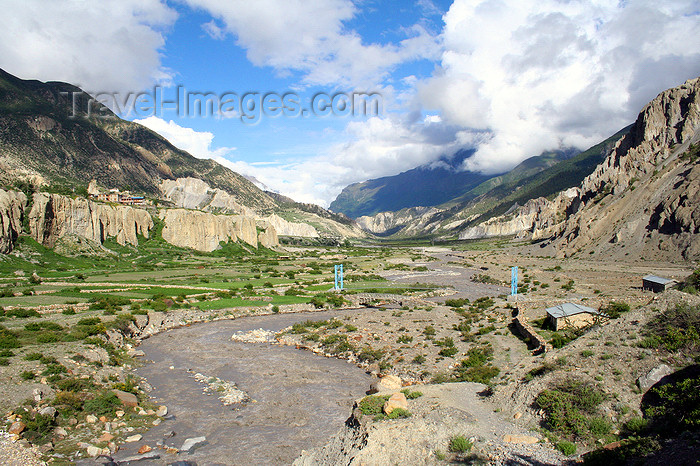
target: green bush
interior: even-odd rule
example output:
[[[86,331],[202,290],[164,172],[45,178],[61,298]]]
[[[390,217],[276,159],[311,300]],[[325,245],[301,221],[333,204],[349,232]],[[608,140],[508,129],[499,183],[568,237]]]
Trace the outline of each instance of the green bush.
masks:
[[[448,347],[441,349],[438,354],[441,356],[446,357],[452,357],[456,354],[458,353],[458,349],[455,347]]]
[[[545,427],[555,433],[569,439],[578,438],[586,438],[591,432],[591,428],[606,430],[598,421],[592,421],[590,415],[595,414],[599,405],[605,400],[605,394],[596,386],[575,379],[569,378],[556,385],[553,389],[546,389],[538,395],[534,405],[545,412]]]
[[[25,309],[22,308],[18,309],[8,310],[4,312],[7,317],[26,318],[33,317],[38,317],[40,316],[39,312],[34,309]]]
[[[412,363],[417,364],[422,364],[424,363],[426,359],[424,355],[418,355],[413,358]]]
[[[423,393],[419,391],[410,391],[408,388],[406,389],[401,390],[401,393],[403,393],[407,399],[415,399],[420,397],[423,396]]]
[[[28,361],[32,361],[39,360],[44,357],[42,353],[34,352],[33,352],[25,355],[24,359]]]
[[[63,308],[62,313],[64,315],[75,315],[76,313],[75,309],[72,307],[68,307],[64,309]]]
[[[465,436],[457,435],[450,438],[449,445],[449,451],[458,453],[467,452],[471,450],[473,445]]]
[[[570,456],[576,453],[577,447],[574,443],[567,441],[563,440],[565,441],[560,441],[556,443],[556,448],[560,451],[566,456]]]
[[[390,419],[406,418],[411,416],[411,414],[409,411],[402,408],[395,408],[386,416]]]
[[[17,348],[21,346],[18,336],[13,332],[9,330],[4,326],[0,325],[0,349],[4,349]]]
[[[56,421],[53,416],[38,414],[40,413],[34,413],[23,418],[26,425],[25,431],[23,432],[23,436],[30,441],[37,444],[42,444],[49,440],[56,425]]]
[[[620,301],[613,301],[602,307],[599,310],[607,315],[611,318],[615,319],[619,318],[622,314],[630,311],[630,307],[627,303]]]
[[[10,357],[14,356],[14,354],[11,350],[7,349],[2,349],[4,350],[0,350],[0,357]]]
[[[635,417],[628,420],[624,425],[624,430],[627,434],[632,435],[639,435],[647,431],[649,424],[649,420],[639,417]]]
[[[643,338],[639,346],[647,348],[657,348],[662,347],[670,352],[680,352],[690,357],[700,356],[700,306],[692,307],[683,303],[657,316],[646,325]]]
[[[371,363],[376,361],[380,359],[384,356],[384,351],[377,349],[376,350],[369,347],[364,347],[358,355],[358,359],[362,362]]]
[[[398,337],[397,342],[398,343],[403,344],[407,344],[412,342],[413,341],[413,337],[408,335],[402,335]]]
[[[0,366],[6,366],[10,365],[10,360],[4,357],[0,357]]]
[[[657,399],[645,404],[643,408],[645,414],[656,428],[670,431],[685,430],[700,430],[700,374],[651,389]]]
[[[372,395],[364,397],[359,403],[358,407],[363,415],[374,415],[381,414],[385,403],[391,395],[378,396],[376,395]]]
[[[101,391],[93,398],[85,401],[83,408],[85,412],[91,413],[97,416],[108,415],[113,417],[117,409],[121,408],[121,402],[113,392],[109,391]]]
[[[54,332],[49,332],[45,331],[37,335],[36,339],[37,343],[45,344],[46,343],[53,343],[61,341],[62,339],[61,335]]]
[[[36,376],[36,374],[32,371],[23,371],[20,375],[23,380],[33,380]]]

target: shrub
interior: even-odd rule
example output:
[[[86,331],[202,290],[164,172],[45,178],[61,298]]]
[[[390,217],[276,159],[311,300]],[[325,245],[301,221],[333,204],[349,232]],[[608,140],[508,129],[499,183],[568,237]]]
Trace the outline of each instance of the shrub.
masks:
[[[587,416],[594,413],[605,398],[604,393],[598,388],[588,383],[571,378],[565,380],[557,385],[552,389],[545,390],[538,395],[534,405],[545,412],[545,419],[544,424],[546,428],[566,438],[584,438],[591,430],[591,420]],[[592,426],[596,429],[604,429],[599,423],[594,422]]]
[[[24,318],[33,317],[38,317],[41,315],[34,309],[25,309],[19,308],[21,309],[17,309],[9,310],[5,311],[5,315],[8,317]]]
[[[424,335],[427,336],[433,336],[437,333],[436,332],[435,328],[429,325],[427,326],[426,326],[423,332]]]
[[[466,437],[459,435],[451,437],[449,444],[449,450],[452,452],[458,452],[456,453],[466,452],[471,450],[473,445]]]
[[[39,360],[44,357],[42,353],[34,352],[33,352],[25,355],[24,359],[28,361],[32,361]]]
[[[379,349],[375,350],[370,347],[364,347],[358,355],[358,359],[362,362],[371,363],[376,361],[380,359],[384,356],[384,351],[380,350]]]
[[[458,349],[455,347],[448,347],[440,350],[438,354],[441,356],[446,357],[451,357],[458,353]]]
[[[114,393],[110,391],[101,391],[93,398],[84,402],[84,411],[91,413],[98,416],[107,415],[114,416],[115,411],[121,407],[122,405],[120,401]]]
[[[402,408],[395,408],[386,416],[390,419],[406,418],[411,416],[411,414],[409,411]]]
[[[424,355],[418,355],[413,358],[412,363],[417,364],[422,364],[424,363],[426,359]]]
[[[64,309],[63,308],[62,313],[64,315],[75,315],[76,313],[75,309],[72,307],[68,307]]]
[[[32,371],[23,371],[20,375],[23,380],[33,380],[36,376],[36,374]]]
[[[700,351],[700,306],[691,307],[683,303],[657,316],[647,324],[644,333],[645,337],[638,345],[649,348],[663,347],[670,352],[682,352],[691,357],[698,355]]]
[[[611,318],[615,319],[619,318],[621,314],[630,311],[630,307],[627,303],[620,301],[613,301],[602,307],[599,310],[607,315]]]
[[[556,443],[556,448],[560,451],[566,456],[570,456],[576,453],[577,447],[574,443],[567,441],[563,440]]]
[[[408,389],[404,389],[400,392],[403,393],[407,399],[415,399],[420,397],[423,396],[423,393],[419,391],[411,391]]]
[[[627,421],[624,425],[624,431],[631,435],[638,435],[644,433],[648,429],[649,421],[646,419],[639,417],[633,417]]]
[[[390,395],[381,396],[373,395],[364,397],[359,403],[358,406],[362,414],[367,415],[374,415],[381,414],[383,409],[384,404],[388,399]]]
[[[0,324],[0,349],[4,349],[17,348],[21,346],[20,342],[16,334]]]
[[[34,413],[33,415],[25,416],[23,419],[26,425],[25,430],[23,434],[26,439],[32,442],[39,444],[45,443],[51,435],[53,430],[56,425],[56,421],[53,416],[38,414],[40,413]]]
[[[41,332],[43,333],[38,334],[36,340],[39,343],[45,344],[46,343],[53,343],[61,341],[61,337],[59,334],[52,332]]]
[[[48,365],[47,366],[42,373],[42,375],[48,376],[53,375],[57,375],[62,374],[67,372],[67,371],[66,367],[60,364],[56,363],[52,363]]]
[[[80,411],[83,407],[84,402],[83,397],[79,394],[72,391],[60,391],[55,394],[54,400],[54,404],[60,407],[64,406],[75,411]]]
[[[0,350],[0,357],[10,357],[14,356],[14,354],[11,350],[7,349],[2,349],[4,350]]]
[[[272,312],[275,313],[279,313],[280,311],[280,309],[278,305],[273,305],[272,308]]]
[[[644,413],[651,421],[654,426],[666,430],[700,430],[700,375],[696,375],[651,389],[657,399],[646,402],[643,407]]]
[[[406,344],[410,343],[413,341],[413,337],[408,335],[402,335],[398,337],[397,342],[397,343]]]
[[[4,357],[0,357],[0,366],[6,366],[10,365],[10,360]]]

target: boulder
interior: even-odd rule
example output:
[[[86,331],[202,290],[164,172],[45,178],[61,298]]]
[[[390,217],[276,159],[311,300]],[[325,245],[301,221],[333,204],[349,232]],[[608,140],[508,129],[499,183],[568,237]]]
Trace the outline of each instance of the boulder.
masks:
[[[86,422],[89,424],[94,424],[97,422],[98,418],[95,416],[91,414],[86,416]]]
[[[153,450],[152,449],[149,445],[144,445],[139,448],[138,453],[141,454],[147,453]]]
[[[637,379],[637,384],[643,394],[663,378],[673,373],[673,370],[669,366],[665,364],[661,364],[650,371],[645,375],[642,376]]]
[[[380,379],[372,384],[371,389],[377,392],[391,392],[400,390],[402,387],[402,382],[400,378],[396,376],[392,375],[385,375]]]
[[[130,407],[136,407],[138,404],[138,399],[135,394],[115,389],[114,388],[113,392],[125,406]]]
[[[138,442],[143,438],[141,434],[137,434],[130,436],[125,439],[125,442],[130,443]]]
[[[159,406],[157,412],[156,410],[156,415],[160,417],[164,417],[167,416],[168,412],[168,410],[167,406],[163,405],[162,405],[160,406]]]
[[[8,433],[18,435],[22,433],[26,428],[26,424],[25,424],[21,421],[16,421],[11,424],[11,425],[8,431]]]
[[[109,442],[113,440],[115,436],[107,432],[104,433],[98,438],[99,443],[100,442]]]
[[[44,415],[42,416],[54,417],[58,414],[56,408],[49,406],[48,406],[39,410],[39,414]]]
[[[389,414],[396,409],[399,408],[406,410],[408,407],[407,400],[404,394],[399,392],[400,393],[394,393],[385,403],[383,407],[384,414]]]
[[[206,437],[202,436],[201,437],[189,438],[185,440],[180,450],[184,452],[190,452],[194,449],[206,443]]]

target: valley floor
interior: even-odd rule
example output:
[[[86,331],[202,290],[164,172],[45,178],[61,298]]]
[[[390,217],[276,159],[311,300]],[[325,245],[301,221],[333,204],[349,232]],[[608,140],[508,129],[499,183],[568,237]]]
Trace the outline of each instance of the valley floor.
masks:
[[[577,443],[576,455],[624,437],[624,425],[641,415],[642,394],[636,380],[663,363],[680,369],[688,359],[659,348],[644,347],[645,325],[659,314],[681,302],[700,305],[695,296],[675,291],[656,295],[641,289],[641,277],[649,273],[682,280],[693,270],[690,264],[601,261],[539,257],[531,246],[476,241],[452,248],[291,248],[287,256],[252,257],[244,260],[193,255],[139,269],[129,263],[106,263],[98,271],[56,258],[42,270],[18,260],[4,265],[2,279],[13,295],[0,298],[5,314],[2,324],[17,345],[5,345],[7,365],[0,376],[3,411],[8,413],[7,431],[20,419],[34,419],[41,407],[55,406],[59,413],[48,429],[32,435],[45,459],[65,465],[95,453],[115,455],[126,438],[168,421],[159,415],[143,390],[148,384],[133,378],[133,368],[140,365],[137,341],[171,328],[254,315],[304,311],[342,306],[361,308],[337,318],[306,318],[277,336],[278,342],[350,361],[374,375],[398,375],[411,390],[423,392],[423,396],[408,400],[409,418],[375,420],[355,409],[346,426],[325,446],[303,454],[299,464],[385,464],[395,462],[439,464],[445,461],[480,461],[492,464],[562,464],[572,452],[565,442]],[[560,348],[535,356],[511,324],[516,306],[521,320],[532,323],[543,339],[551,340],[556,334],[539,326],[547,307],[570,301],[598,309],[614,301],[628,303],[632,310],[579,336]],[[548,426],[545,410],[535,405],[539,395],[573,378],[602,392],[602,400],[588,422],[597,427],[573,436]],[[87,421],[94,403],[112,387],[137,393],[144,413],[117,417],[118,405],[106,407],[105,420]],[[343,262],[346,272],[345,302],[332,293],[332,265]],[[520,267],[519,299],[508,299],[511,265]],[[453,437],[464,437],[470,448],[450,452]],[[137,445],[159,452],[156,442],[128,444],[125,452]],[[80,400],[69,406],[54,399],[59,395]],[[21,436],[3,436],[2,449]],[[339,447],[354,454],[339,458]],[[14,257],[31,256],[25,247]],[[14,407],[31,398],[24,411]]]

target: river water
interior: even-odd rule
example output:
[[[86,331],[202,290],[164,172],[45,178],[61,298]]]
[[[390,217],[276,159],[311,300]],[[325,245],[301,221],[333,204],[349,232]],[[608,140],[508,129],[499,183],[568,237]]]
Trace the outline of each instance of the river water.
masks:
[[[139,348],[145,352],[145,360],[153,360],[135,371],[153,387],[151,394],[152,401],[167,406],[172,417],[148,431],[140,442],[125,445],[115,456],[116,461],[135,454],[141,445],[147,444],[154,448],[158,441],[179,448],[187,438],[205,436],[208,442],[190,454],[169,454],[160,449],[161,459],[144,461],[137,464],[168,464],[178,461],[189,461],[199,465],[223,465],[290,464],[303,450],[322,445],[344,424],[354,400],[363,396],[371,382],[371,377],[355,366],[345,361],[325,357],[291,347],[270,344],[233,342],[229,339],[234,333],[261,328],[276,331],[306,319],[319,320],[348,315],[354,311],[332,311],[303,314],[280,314],[198,324],[165,332],[143,341]],[[215,396],[203,393],[204,385],[194,379],[188,370],[233,382],[257,402],[239,406],[226,406]]]

